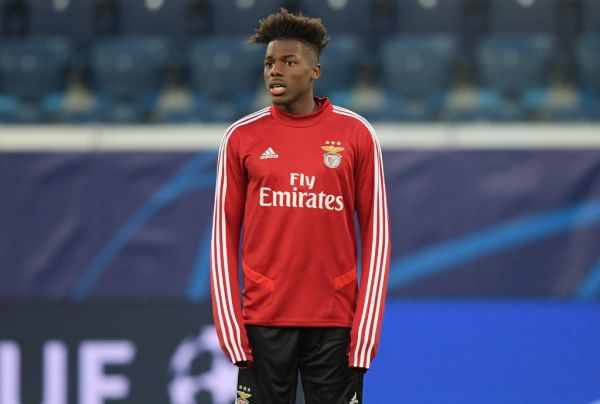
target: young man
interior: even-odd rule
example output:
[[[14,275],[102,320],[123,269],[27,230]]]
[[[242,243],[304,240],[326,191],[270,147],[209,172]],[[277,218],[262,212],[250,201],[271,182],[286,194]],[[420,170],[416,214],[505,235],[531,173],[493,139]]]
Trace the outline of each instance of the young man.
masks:
[[[362,403],[362,375],[369,367],[377,349],[384,305],[390,254],[389,227],[380,147],[373,129],[365,119],[348,110],[331,105],[328,99],[313,97],[313,83],[320,75],[319,55],[327,44],[327,33],[320,20],[290,13],[284,9],[263,19],[250,42],[267,44],[264,62],[264,81],[273,105],[235,122],[225,133],[219,152],[212,235],[211,284],[214,320],[223,351],[239,368],[236,403],[286,404],[294,402],[298,370],[307,404]],[[354,216],[358,217],[362,247],[360,289],[357,285],[357,247]],[[243,272],[243,306],[238,292],[238,264]],[[237,256],[242,239],[241,263]]]

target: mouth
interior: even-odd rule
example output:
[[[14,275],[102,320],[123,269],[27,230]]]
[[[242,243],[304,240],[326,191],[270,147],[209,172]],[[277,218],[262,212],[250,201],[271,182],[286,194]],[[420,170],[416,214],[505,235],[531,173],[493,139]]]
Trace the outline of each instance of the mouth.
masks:
[[[275,96],[283,95],[285,91],[286,87],[284,83],[278,82],[272,82],[274,83],[270,83],[269,88],[270,93]]]

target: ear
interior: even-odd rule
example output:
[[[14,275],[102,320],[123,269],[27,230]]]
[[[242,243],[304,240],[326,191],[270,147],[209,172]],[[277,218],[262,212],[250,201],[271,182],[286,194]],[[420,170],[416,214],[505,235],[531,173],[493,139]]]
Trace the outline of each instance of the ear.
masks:
[[[320,77],[321,73],[321,65],[319,64],[315,64],[315,65],[312,69],[311,76],[312,80],[316,80]]]

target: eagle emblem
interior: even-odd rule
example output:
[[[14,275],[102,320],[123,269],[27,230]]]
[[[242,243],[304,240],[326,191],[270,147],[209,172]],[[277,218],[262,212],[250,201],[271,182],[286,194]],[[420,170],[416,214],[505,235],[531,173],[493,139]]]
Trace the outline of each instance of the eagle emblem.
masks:
[[[249,400],[248,400],[252,395],[248,392],[251,390],[247,387],[241,386],[240,385],[238,391],[237,389],[237,394],[238,396],[235,402],[235,404],[249,404]]]
[[[238,396],[239,396],[236,401],[236,404],[249,404],[248,398],[251,397],[251,394],[246,393],[238,391]]]

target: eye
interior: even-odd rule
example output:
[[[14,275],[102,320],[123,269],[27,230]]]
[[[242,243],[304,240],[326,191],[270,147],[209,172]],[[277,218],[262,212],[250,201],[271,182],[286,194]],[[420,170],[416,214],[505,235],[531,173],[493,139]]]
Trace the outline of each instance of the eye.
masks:
[[[291,60],[287,60],[286,63],[287,66],[292,66],[296,64],[295,61]]]
[[[264,65],[267,68],[272,68],[273,64],[273,62],[265,62]]]

